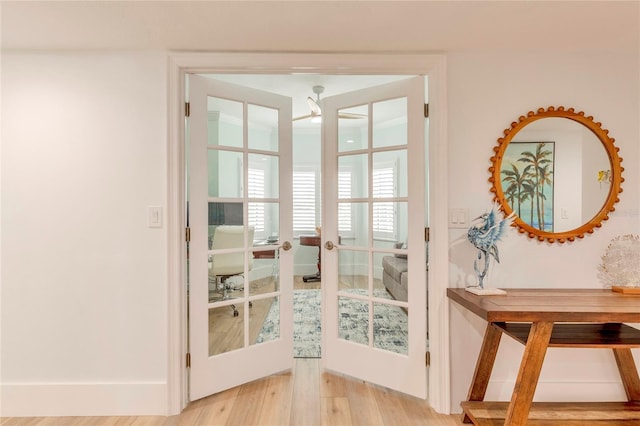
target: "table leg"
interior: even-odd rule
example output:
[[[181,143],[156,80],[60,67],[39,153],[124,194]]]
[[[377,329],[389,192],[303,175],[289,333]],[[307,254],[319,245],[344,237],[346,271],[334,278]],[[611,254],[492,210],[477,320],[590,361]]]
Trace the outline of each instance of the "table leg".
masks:
[[[526,425],[533,398],[542,366],[553,328],[553,322],[534,322],[531,327],[520,367],[514,388],[511,400],[509,404],[504,424],[514,426]]]
[[[612,348],[627,397],[629,401],[640,401],[640,380],[631,350],[628,348]]]
[[[499,345],[502,333],[501,329],[490,323],[487,326],[478,358],[472,382],[468,394],[467,401],[483,401],[492,371]],[[471,419],[464,413],[462,419],[463,423],[471,423]]]

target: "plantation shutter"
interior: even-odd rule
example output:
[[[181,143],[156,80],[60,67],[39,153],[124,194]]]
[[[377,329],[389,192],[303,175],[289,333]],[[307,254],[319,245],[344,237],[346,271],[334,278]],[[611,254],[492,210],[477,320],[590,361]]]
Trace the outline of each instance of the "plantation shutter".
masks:
[[[390,201],[382,201],[373,203],[373,226],[374,237],[383,238],[395,238],[395,218],[394,203]],[[395,197],[395,176],[393,167],[387,167],[374,169],[372,175],[372,192],[373,198],[381,198],[386,199]]]
[[[249,168],[248,171],[248,198],[264,198],[265,190],[265,171],[261,169]],[[263,232],[265,229],[265,208],[264,203],[260,203],[250,202],[248,205],[248,224],[255,226],[255,232]]]
[[[316,222],[316,173],[313,171],[293,171],[293,225],[294,233],[298,234],[311,231],[315,232]]]
[[[340,202],[338,206],[338,225],[339,233],[344,236],[352,231],[351,216],[351,205],[348,203],[344,203]],[[351,193],[352,179],[351,172],[338,172],[338,197],[340,200],[345,199],[351,199]]]

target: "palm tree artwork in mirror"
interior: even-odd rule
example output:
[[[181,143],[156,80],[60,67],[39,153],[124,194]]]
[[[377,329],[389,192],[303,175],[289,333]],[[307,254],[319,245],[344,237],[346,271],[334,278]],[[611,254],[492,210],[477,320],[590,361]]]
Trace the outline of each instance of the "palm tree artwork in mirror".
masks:
[[[553,178],[554,156],[554,142],[518,142],[512,141],[505,151],[501,170],[502,184],[505,197],[517,215],[524,222],[537,229],[548,232],[553,232]]]
[[[618,154],[619,148],[614,145],[614,140],[599,122],[581,112],[560,106],[543,108],[533,111],[513,122],[493,149],[495,154],[491,158],[490,176],[491,190],[506,216],[515,212],[513,224],[523,234],[541,241],[562,243],[579,239],[599,228],[614,210],[622,189],[622,159]]]

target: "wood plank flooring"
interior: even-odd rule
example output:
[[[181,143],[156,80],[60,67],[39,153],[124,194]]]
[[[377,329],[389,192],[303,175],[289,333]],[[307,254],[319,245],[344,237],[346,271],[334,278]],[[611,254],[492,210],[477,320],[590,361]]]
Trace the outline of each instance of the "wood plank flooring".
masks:
[[[243,347],[244,341],[244,305],[240,304],[236,306],[240,315],[234,317],[230,305],[211,309],[209,313],[209,355],[212,356]],[[249,313],[249,344],[254,344],[263,325],[265,319],[273,302],[273,297],[254,301]],[[251,282],[251,295],[268,293],[275,290],[275,281],[271,278],[263,278]],[[294,290],[321,288],[321,282],[303,282],[302,276],[294,276]]]
[[[1,426],[207,426],[294,426],[337,425],[341,426],[412,425],[462,425],[459,415],[441,415],[434,412],[425,401],[355,379],[321,371],[320,359],[294,359],[294,370],[264,378],[193,402],[178,416],[74,417],[1,418]],[[238,319],[230,314],[231,307],[216,312],[217,320],[225,323],[229,334],[223,338],[227,345],[234,346],[237,333]],[[258,330],[269,306],[253,305],[250,322]],[[294,277],[294,289],[321,289],[321,282],[304,283],[300,277]]]
[[[311,426],[338,425],[342,426],[409,425],[462,425],[459,415],[443,415],[435,413],[425,401],[355,379],[321,371],[319,359],[295,359],[293,371],[270,376],[193,402],[178,416],[81,417],[3,418],[0,422],[3,426],[225,426]]]

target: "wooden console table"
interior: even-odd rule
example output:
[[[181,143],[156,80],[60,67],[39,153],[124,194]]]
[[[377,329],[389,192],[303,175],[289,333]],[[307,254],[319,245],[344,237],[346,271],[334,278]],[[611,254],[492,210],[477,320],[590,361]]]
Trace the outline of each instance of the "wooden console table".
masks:
[[[625,323],[640,323],[640,296],[626,295],[602,289],[507,289],[507,295],[478,296],[458,288],[449,288],[446,293],[449,298],[488,322],[473,378],[466,401],[461,403],[464,413],[462,422],[480,425],[534,425],[538,424],[579,425],[592,424],[623,425],[640,424],[640,378],[630,349],[640,347],[640,331]],[[548,402],[532,403],[547,347],[606,348],[612,349],[628,400],[623,402],[590,402],[580,403]],[[502,334],[505,334],[526,345],[510,402],[489,402],[484,399]]]

